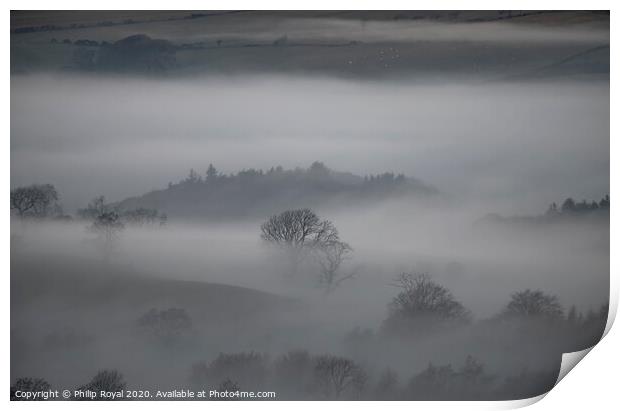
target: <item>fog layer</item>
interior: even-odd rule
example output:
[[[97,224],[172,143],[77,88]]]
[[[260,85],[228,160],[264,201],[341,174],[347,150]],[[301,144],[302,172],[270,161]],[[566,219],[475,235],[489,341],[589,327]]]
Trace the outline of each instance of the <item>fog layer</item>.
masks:
[[[595,198],[606,192],[609,184],[609,91],[607,82],[552,83],[422,84],[407,82],[362,82],[317,78],[275,77],[222,77],[186,80],[152,80],[100,77],[31,75],[12,77],[11,120],[12,186],[35,181],[53,181],[63,193],[63,205],[72,211],[100,193],[115,201],[145,192],[183,178],[191,167],[202,173],[211,162],[224,172],[233,172],[245,168],[256,168],[308,166],[315,159],[334,168],[362,175],[386,171],[402,172],[416,177],[466,201],[474,199],[497,202],[489,204],[487,211],[507,208],[509,212],[528,213],[562,197]]]

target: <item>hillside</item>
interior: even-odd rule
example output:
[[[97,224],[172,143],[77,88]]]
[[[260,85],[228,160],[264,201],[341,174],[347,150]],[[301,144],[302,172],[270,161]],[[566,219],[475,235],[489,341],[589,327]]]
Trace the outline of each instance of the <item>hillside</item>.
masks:
[[[170,183],[167,189],[153,191],[138,197],[129,198],[117,204],[121,210],[140,208],[156,209],[172,218],[200,218],[213,219],[265,217],[289,208],[308,207],[343,207],[347,205],[374,202],[403,197],[425,198],[437,194],[437,190],[414,178],[388,173],[363,177],[349,173],[333,171],[321,163],[315,161],[310,168],[286,170],[281,167],[273,168],[267,171],[251,169],[228,175],[220,174],[211,166],[204,177],[192,170],[188,178],[175,184]]]
[[[26,258],[18,253],[13,253],[11,261],[11,281],[12,313],[19,315],[30,312],[36,307],[43,307],[45,312],[70,310],[92,312],[107,311],[112,318],[116,312],[126,311],[133,312],[137,315],[151,308],[179,307],[187,310],[194,319],[202,320],[208,323],[216,323],[234,318],[243,318],[250,319],[264,314],[273,313],[284,308],[291,309],[295,304],[293,300],[268,293],[242,287],[194,281],[189,281],[151,277],[140,274],[129,267],[81,259],[66,259],[47,256],[40,256],[36,258]]]
[[[609,14],[604,12],[502,11],[349,11],[262,12],[250,11],[188,12],[109,12],[102,14],[83,12],[15,12],[11,14],[11,73],[30,73],[44,71],[71,71],[185,76],[206,74],[257,73],[318,74],[354,78],[440,78],[449,75],[472,79],[494,79],[498,76],[522,75],[557,64],[570,57],[609,43]],[[604,55],[595,61],[582,60],[575,74],[599,77],[610,70]],[[545,75],[564,76],[564,71],[547,70]],[[137,44],[125,44],[136,37],[145,40]]]
[[[487,225],[494,225],[501,224],[512,227],[521,225],[526,227],[543,226],[548,224],[584,222],[587,223],[600,223],[609,224],[610,212],[610,199],[608,194],[599,201],[595,201],[589,202],[585,200],[577,202],[571,198],[567,198],[560,207],[555,202],[549,205],[548,209],[544,214],[519,216],[504,216],[494,213],[489,214],[478,221],[478,224]]]

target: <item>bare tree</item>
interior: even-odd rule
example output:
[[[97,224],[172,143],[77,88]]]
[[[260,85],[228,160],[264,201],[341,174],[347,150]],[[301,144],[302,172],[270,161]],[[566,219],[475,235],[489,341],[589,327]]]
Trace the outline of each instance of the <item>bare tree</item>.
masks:
[[[324,397],[338,399],[346,390],[351,390],[354,395],[360,394],[368,378],[362,368],[349,359],[330,355],[323,355],[316,358],[315,363],[315,375],[317,386]]]
[[[321,270],[319,281],[320,285],[324,287],[328,293],[338,286],[344,281],[354,276],[356,272],[352,272],[346,275],[341,275],[340,268],[342,264],[353,250],[346,242],[338,241],[331,242],[333,243],[326,244],[318,249],[318,259]]]
[[[547,319],[555,320],[563,317],[563,310],[556,296],[547,294],[539,290],[534,290],[526,289],[526,290],[512,294],[511,300],[504,309],[502,313],[502,317],[513,317]]]
[[[288,210],[273,216],[267,221],[261,225],[261,238],[265,241],[280,246],[285,247],[290,253],[293,269],[293,273],[297,272],[297,267],[308,253],[315,250],[330,246],[340,241],[339,234],[334,225],[328,220],[322,220],[311,210],[306,208],[302,209]]]
[[[108,260],[114,249],[118,235],[124,228],[124,224],[120,221],[120,217],[118,213],[114,211],[105,211],[95,217],[90,229],[97,234],[104,254],[104,259]]]
[[[472,314],[458,301],[454,297],[448,289],[436,283],[426,274],[415,275],[403,272],[397,279],[395,285],[403,290],[394,298],[389,307],[389,315],[384,325],[390,331],[409,331],[422,328],[427,328],[446,321],[455,322],[469,322]]]
[[[274,215],[268,221],[261,225],[261,238],[269,242],[280,245],[284,245],[296,248],[322,246],[339,240],[338,231],[329,220],[321,220],[312,210],[305,208],[306,209],[287,210],[278,215]]]
[[[123,377],[123,375],[116,370],[101,370],[92,378],[90,382],[78,388],[81,391],[95,391],[99,394],[100,391],[113,392],[121,391],[125,389],[127,385]]]
[[[18,216],[22,219],[26,217],[45,217],[49,215],[58,200],[58,194],[54,186],[50,184],[45,184],[39,185],[36,184],[25,187],[19,187],[11,191],[10,196],[10,204],[11,210],[15,210]]]

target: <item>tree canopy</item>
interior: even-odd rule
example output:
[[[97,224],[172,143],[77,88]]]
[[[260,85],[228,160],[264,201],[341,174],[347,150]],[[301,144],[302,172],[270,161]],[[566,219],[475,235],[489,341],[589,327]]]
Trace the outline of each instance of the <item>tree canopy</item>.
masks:
[[[22,187],[18,187],[10,191],[10,204],[11,210],[15,210],[20,218],[29,217],[46,217],[50,215],[58,199],[58,194],[54,186],[50,184],[33,184],[33,185]]]
[[[339,235],[337,230],[329,220],[321,220],[311,209],[306,208],[302,209],[288,210],[273,216],[261,225],[261,238],[266,241],[276,244],[297,248],[308,247],[324,247],[339,241]]]
[[[558,319],[563,317],[563,310],[556,296],[547,294],[539,290],[533,290],[528,289],[515,293],[511,295],[511,300],[504,309],[502,313],[502,317],[515,317],[528,318],[551,319]]]
[[[436,283],[426,274],[420,274],[402,273],[397,279],[395,285],[402,290],[389,305],[389,314],[384,325],[388,331],[406,333],[420,326],[426,328],[445,321],[458,322],[469,322],[471,314],[452,294],[448,289]]]

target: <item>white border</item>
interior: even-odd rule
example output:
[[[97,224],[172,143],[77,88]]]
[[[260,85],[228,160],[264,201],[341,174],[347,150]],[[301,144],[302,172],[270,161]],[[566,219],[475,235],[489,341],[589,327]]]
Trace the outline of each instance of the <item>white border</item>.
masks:
[[[317,0],[312,2],[260,1],[167,1],[155,0],[147,2],[109,0],[105,2],[86,2],[59,0],[54,2],[34,0],[30,1],[7,1],[5,34],[7,38],[2,44],[1,55],[10,56],[10,9],[25,10],[43,10],[51,8],[88,10],[107,9],[130,10],[148,9],[171,10],[218,10],[246,9],[299,10],[312,9],[325,10],[348,9],[371,10],[443,10],[484,9],[522,10],[535,9],[559,10],[566,9],[611,10],[611,71],[618,67],[618,58],[615,45],[618,18],[612,1],[536,1],[530,0],[514,1],[397,1],[387,0],[379,1],[359,0],[355,1]],[[614,373],[618,365],[620,337],[616,329],[612,329],[602,342],[596,346],[584,361],[541,401],[534,405],[534,409],[608,409],[618,403],[617,385]],[[362,410],[379,408],[402,409],[500,409],[521,407],[537,402],[542,396],[534,399],[502,402],[368,402],[364,403],[300,402],[176,402],[173,407],[278,409],[326,407],[341,410],[343,406]],[[3,233],[1,249],[4,263],[3,311],[4,335],[1,341],[6,366],[2,378],[2,385],[8,394],[10,353],[9,335],[10,307],[9,267],[10,251],[10,226],[8,205],[5,199],[0,208]],[[2,179],[0,190],[7,195],[10,184],[10,66],[6,60],[2,68],[5,80],[2,87],[4,92],[3,113],[2,165],[6,177]],[[608,332],[618,306],[618,266],[616,254],[618,241],[617,203],[612,200],[611,229],[611,275],[610,318],[607,328]],[[161,402],[105,403],[88,403],[88,407],[101,408],[110,406],[117,408],[168,409],[171,404]],[[10,406],[30,408],[40,406],[48,409],[85,408],[87,403],[56,402],[36,403],[28,402],[11,402]],[[611,160],[611,180],[610,195],[615,201],[616,181],[613,177],[618,175],[618,164]],[[611,80],[611,114],[617,109],[617,88]],[[610,154],[612,160],[617,157],[618,144],[611,137]],[[616,122],[612,114],[610,136],[618,135]],[[8,402],[8,395],[3,399]]]

